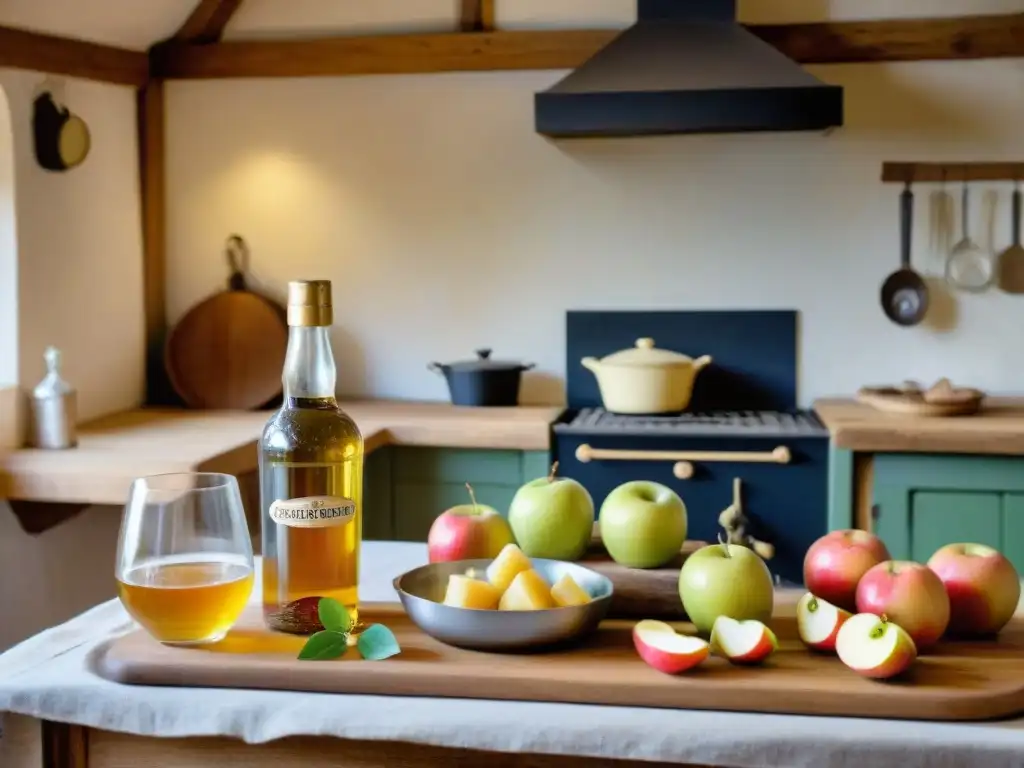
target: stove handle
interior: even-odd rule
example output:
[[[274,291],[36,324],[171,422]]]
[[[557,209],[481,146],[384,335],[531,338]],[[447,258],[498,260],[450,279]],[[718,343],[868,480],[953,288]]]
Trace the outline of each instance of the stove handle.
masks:
[[[717,451],[639,451],[612,449],[598,449],[582,443],[575,452],[575,458],[583,464],[595,460],[628,461],[674,461],[673,474],[679,479],[691,479],[694,473],[693,462],[773,463],[786,464],[791,463],[792,457],[790,449],[785,446],[779,446],[771,451],[763,452]]]

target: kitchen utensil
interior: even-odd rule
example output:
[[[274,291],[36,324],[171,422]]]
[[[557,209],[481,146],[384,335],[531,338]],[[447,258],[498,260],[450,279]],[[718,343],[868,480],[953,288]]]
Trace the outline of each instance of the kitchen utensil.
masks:
[[[69,170],[81,164],[88,156],[91,146],[91,136],[87,125],[81,117],[70,112],[68,108],[57,103],[52,93],[47,91],[42,93],[35,99],[33,115],[33,134],[36,158],[39,165],[46,170],[61,172]]]
[[[1024,294],[1024,247],[1021,242],[1022,195],[1019,182],[1016,182],[1012,198],[1012,244],[998,256],[998,269],[999,287],[1005,292],[1013,294]]]
[[[447,364],[432,362],[428,364],[428,369],[442,374],[447,382],[452,403],[461,406],[484,406],[493,407],[518,405],[519,393],[522,373],[532,369],[536,365],[517,362],[491,360],[491,349],[480,349],[476,351],[477,359]]]
[[[165,345],[165,363],[172,386],[188,407],[203,409],[232,409],[245,410],[259,408],[278,396],[282,392],[281,373],[286,353],[288,332],[283,308],[247,288],[245,278],[248,267],[248,250],[242,237],[234,235],[227,240],[226,255],[231,272],[227,290],[210,297],[189,311],[172,330]]]
[[[959,289],[972,292],[982,292],[991,285],[995,272],[992,258],[969,235],[969,185],[965,182],[962,189],[961,206],[961,218],[962,238],[951,250],[945,266],[945,278],[948,284]]]
[[[217,645],[201,648],[175,648],[158,644],[141,631],[129,632],[100,645],[90,657],[91,666],[102,678],[129,685],[298,691],[368,695],[557,702],[643,708],[684,709],[936,721],[964,721],[1008,718],[1024,712],[1024,620],[1015,619],[994,639],[969,642],[942,641],[897,682],[886,684],[865,679],[846,668],[834,655],[812,653],[799,641],[793,606],[804,590],[777,591],[774,615],[770,621],[780,646],[764,666],[737,666],[715,655],[683,675],[668,675],[647,667],[639,658],[631,636],[635,621],[604,621],[584,643],[561,652],[497,656],[447,645],[423,633],[397,604],[361,603],[358,619],[365,624],[382,623],[395,634],[402,653],[384,662],[361,662],[355,649],[336,661],[315,663],[296,658],[307,638],[272,633],[263,626],[259,606],[251,606],[227,638]],[[692,624],[676,624],[681,633],[693,633]],[[634,708],[634,717],[645,718],[643,710]]]
[[[909,182],[900,196],[900,220],[901,268],[889,276],[883,284],[881,291],[881,302],[884,312],[892,322],[905,327],[917,325],[925,316],[929,303],[929,292],[921,276],[913,270],[911,263],[913,212],[913,194]]]
[[[939,190],[934,191],[930,198],[931,213],[930,218],[930,249],[935,254],[941,254],[944,261],[953,244],[953,238],[955,214],[955,206],[954,201],[946,186],[945,173]]]
[[[459,647],[492,651],[517,651],[554,645],[580,639],[594,630],[606,615],[612,601],[613,587],[610,580],[590,569],[574,563],[552,560],[532,558],[534,570],[551,585],[567,573],[593,598],[586,605],[535,611],[499,611],[467,609],[444,605],[443,600],[449,575],[464,574],[472,568],[483,573],[492,560],[481,559],[429,564],[405,573],[394,580],[394,587],[408,615],[420,629],[441,642]]]
[[[972,415],[979,411],[986,394],[974,388],[954,387],[949,379],[943,378],[927,389],[922,389],[918,386],[909,382],[897,387],[886,386],[862,387],[857,394],[858,401],[884,412],[908,416],[943,417]]]
[[[605,409],[619,414],[652,414],[681,412],[689,406],[697,374],[712,362],[711,356],[705,355],[695,360],[682,353],[655,348],[653,338],[641,338],[636,341],[635,348],[618,351],[601,359],[586,356],[580,363],[595,375]]]

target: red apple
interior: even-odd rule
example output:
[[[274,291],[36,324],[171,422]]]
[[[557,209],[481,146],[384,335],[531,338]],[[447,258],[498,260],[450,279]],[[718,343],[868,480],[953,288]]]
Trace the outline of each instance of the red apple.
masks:
[[[923,650],[935,644],[946,630],[950,619],[950,601],[944,585],[934,571],[922,564],[908,561],[888,561],[872,567],[861,579],[857,591],[857,608],[860,613],[869,613],[885,617],[905,630],[913,640],[918,650]]]
[[[808,549],[804,561],[804,579],[807,589],[817,597],[848,611],[855,611],[857,585],[862,576],[873,566],[890,559],[890,555],[884,543],[872,533],[861,530],[840,530],[831,532],[820,538]]]
[[[796,612],[798,631],[801,641],[809,648],[822,651],[835,651],[838,632],[847,620],[851,617],[851,613],[815,596],[808,592],[798,602]]]
[[[950,618],[948,632],[961,636],[996,635],[1016,613],[1021,591],[1020,578],[1012,563],[994,548],[980,544],[960,543],[943,546],[928,560],[928,566],[944,584],[950,601]]]
[[[755,620],[738,621],[726,616],[719,616],[715,621],[711,635],[711,648],[734,664],[757,664],[768,658],[778,647],[778,641],[773,631],[762,622]]]
[[[669,625],[661,621],[645,620],[635,624],[632,634],[634,645],[641,659],[656,670],[669,674],[678,674],[698,665],[709,656],[709,643],[697,637],[679,634]]]
[[[878,679],[885,679],[900,674],[911,666],[917,657],[917,650],[911,637],[903,628],[873,614],[857,614],[844,623],[838,633],[836,647],[839,658],[847,667],[866,677]]]
[[[437,517],[430,528],[427,540],[429,562],[434,563],[471,559],[496,558],[506,545],[514,542],[513,533],[507,521],[493,507],[477,504],[471,488],[467,485],[472,503],[451,508]]]

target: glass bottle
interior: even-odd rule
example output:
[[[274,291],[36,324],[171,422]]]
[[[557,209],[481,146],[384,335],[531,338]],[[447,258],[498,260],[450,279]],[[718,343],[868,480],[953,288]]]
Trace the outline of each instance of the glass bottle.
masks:
[[[362,534],[363,440],[355,422],[339,408],[335,395],[336,369],[328,331],[333,322],[330,281],[289,282],[288,309],[289,340],[283,374],[284,402],[264,428],[259,448],[259,464],[262,519],[262,598],[265,623],[274,630],[306,635],[321,630],[316,608],[321,597],[332,597],[346,606],[353,620],[357,621],[359,560]]]

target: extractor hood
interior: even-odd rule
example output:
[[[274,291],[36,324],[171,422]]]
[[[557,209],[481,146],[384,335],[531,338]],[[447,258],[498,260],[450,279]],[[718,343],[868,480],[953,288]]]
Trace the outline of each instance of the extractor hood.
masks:
[[[843,124],[843,87],[825,84],[736,22],[735,0],[638,0],[638,21],[552,88],[534,95],[536,132],[556,138],[608,137],[671,134],[788,131],[823,131]]]

